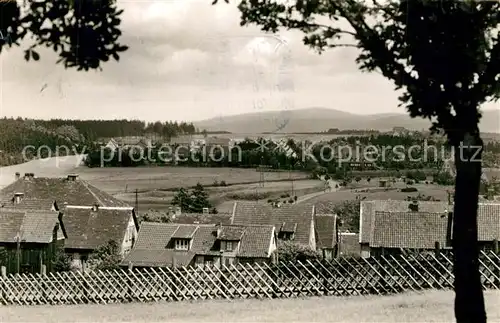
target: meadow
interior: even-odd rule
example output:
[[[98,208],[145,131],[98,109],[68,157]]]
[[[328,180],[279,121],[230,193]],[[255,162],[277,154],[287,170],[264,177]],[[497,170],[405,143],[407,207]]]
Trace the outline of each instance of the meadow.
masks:
[[[210,200],[219,212],[227,213],[231,211],[235,200],[265,200],[278,197],[285,193],[291,193],[293,187],[294,194],[299,196],[323,190],[324,185],[321,181],[309,179],[309,174],[302,172],[264,172],[264,185],[260,183],[261,173],[253,169],[229,168],[187,167],[173,167],[163,166],[161,167],[95,168],[78,167],[77,171],[82,179],[86,180],[93,185],[113,195],[134,205],[136,196],[135,190],[137,189],[138,209],[143,212],[150,209],[161,210],[167,210],[177,188],[189,188],[194,186],[198,183],[202,184],[209,195]],[[217,186],[213,184],[224,181],[227,186]]]
[[[422,293],[412,293],[384,296],[320,297],[265,300],[250,299],[244,300],[198,301],[193,302],[112,304],[104,305],[40,306],[10,306],[0,307],[0,322],[167,322],[454,322],[453,305],[454,295],[453,291],[427,291]],[[500,292],[489,290],[484,293],[489,322],[500,322]]]

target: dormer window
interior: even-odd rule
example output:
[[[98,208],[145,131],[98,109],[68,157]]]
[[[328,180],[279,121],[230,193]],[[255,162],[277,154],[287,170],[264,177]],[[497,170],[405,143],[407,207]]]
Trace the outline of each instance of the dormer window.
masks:
[[[290,232],[282,232],[281,231],[279,239],[280,238],[282,240],[287,240],[285,241],[293,240],[294,234]]]
[[[284,222],[281,227],[278,236],[278,238],[282,240],[292,240],[294,239],[294,235],[296,231],[297,225],[296,223],[288,222]]]
[[[189,242],[191,242],[187,239],[176,239],[175,242],[175,250],[180,250],[185,251],[189,250]]]

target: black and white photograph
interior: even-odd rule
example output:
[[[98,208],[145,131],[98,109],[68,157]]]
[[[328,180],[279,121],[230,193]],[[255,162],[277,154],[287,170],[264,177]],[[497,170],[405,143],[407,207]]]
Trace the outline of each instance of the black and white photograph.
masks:
[[[483,323],[500,321],[500,0],[0,0],[0,322],[432,322]]]

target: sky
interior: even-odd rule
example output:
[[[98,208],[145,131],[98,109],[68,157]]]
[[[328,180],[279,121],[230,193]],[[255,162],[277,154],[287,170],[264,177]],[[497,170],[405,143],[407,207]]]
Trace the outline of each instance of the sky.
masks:
[[[55,64],[58,56],[49,50],[40,49],[41,60],[37,62],[24,62],[22,50],[28,43],[21,47],[8,49],[0,54],[0,116],[18,116],[36,118],[122,119],[194,121],[211,118],[222,118],[227,115],[274,110],[288,110],[315,107],[331,108],[358,114],[393,113],[406,113],[398,106],[397,95],[390,82],[377,73],[361,73],[354,62],[358,49],[344,47],[330,50],[320,55],[302,44],[302,33],[285,31],[273,36],[261,32],[257,26],[239,27],[240,15],[234,2],[227,4],[221,0],[216,6],[211,6],[211,0],[119,0],[119,7],[123,9],[121,42],[129,46],[129,50],[123,53],[119,62],[110,61],[103,65],[103,71],[77,72]],[[498,108],[498,104],[489,104],[483,108]]]

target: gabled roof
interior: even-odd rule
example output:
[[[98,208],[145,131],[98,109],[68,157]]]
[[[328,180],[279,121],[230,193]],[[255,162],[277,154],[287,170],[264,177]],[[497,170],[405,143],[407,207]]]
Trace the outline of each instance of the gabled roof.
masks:
[[[50,243],[53,239],[53,235],[55,227],[58,223],[61,225],[62,232],[64,235],[64,228],[59,221],[59,212],[43,211],[4,210],[0,210],[0,242],[9,243],[16,243],[18,235],[21,241],[21,242],[34,243]]]
[[[373,238],[374,231],[376,228],[376,212],[405,213],[409,213],[409,205],[413,203],[409,201],[376,200],[372,201],[361,201],[360,228],[360,243],[371,243]],[[478,237],[479,241],[487,241],[500,240],[500,203],[478,203]],[[453,205],[444,202],[418,201],[418,213],[429,213],[446,214],[453,211]],[[452,232],[447,233],[451,236]]]
[[[137,240],[132,250],[123,261],[123,266],[131,262],[134,266],[170,266],[175,262],[176,265],[188,265],[196,255],[219,256],[220,252],[219,238],[217,238],[217,230],[229,233],[242,232],[239,249],[236,257],[260,257],[264,258],[269,257],[270,246],[274,232],[274,226],[264,226],[256,225],[244,226],[230,225],[218,226],[214,224],[182,224],[142,222],[138,235]],[[179,229],[183,231],[187,230],[194,231],[191,245],[189,251],[179,251],[173,249],[174,244],[172,243],[176,238],[176,233]]]
[[[126,233],[131,215],[137,226],[137,220],[135,217],[135,213],[132,207],[99,207],[97,211],[93,211],[92,207],[84,206],[67,206],[63,212],[63,219],[68,237],[65,243],[65,248],[72,249],[79,249],[92,250],[107,243],[112,240],[121,245]]]
[[[479,203],[478,208],[478,237],[479,241],[487,241],[500,240],[500,203]]]
[[[294,204],[285,204],[279,207],[274,207],[267,203],[251,202],[245,202],[237,201],[233,209],[232,224],[241,225],[248,225],[252,224],[265,225],[273,225],[278,233],[284,223],[296,223],[297,225],[294,237],[294,242],[304,245],[310,245],[311,233],[311,224],[313,220],[314,210],[314,205],[306,203]]]
[[[336,215],[332,214],[316,214],[315,219],[315,227],[317,248],[334,248],[336,244],[336,225],[337,219]]]
[[[11,199],[16,192],[24,193],[24,198],[30,199],[49,200],[57,200],[58,207],[62,208],[64,204],[71,205],[85,205],[90,206],[96,204],[103,206],[120,206],[125,207],[130,205],[115,198],[91,185],[84,180],[78,179],[72,181],[65,178],[51,178],[41,177],[27,178],[21,177],[20,179],[5,187],[0,192],[1,200]]]
[[[373,200],[369,201],[361,201],[360,210],[360,243],[369,243],[373,235],[374,222],[375,218],[375,212],[379,211],[382,212],[408,212],[411,201],[395,200]],[[419,212],[432,213],[444,213],[452,211],[452,207],[446,202],[420,201],[418,202],[419,208]]]
[[[397,248],[420,249],[435,249],[435,242],[439,242],[441,248],[449,247],[448,241],[449,223],[449,213],[408,212],[383,212],[375,211],[375,224],[373,236],[370,242],[370,247]]]
[[[12,197],[8,199],[4,199],[0,204],[0,208],[4,208],[24,210],[41,210],[50,211],[54,209],[56,212],[58,209],[57,202],[53,199],[44,199],[28,198],[24,198],[17,204]]]
[[[246,230],[245,229],[247,228],[240,226],[234,226],[228,225],[230,226],[222,226],[219,233],[217,238],[220,240],[236,241],[240,241],[242,238]]]

